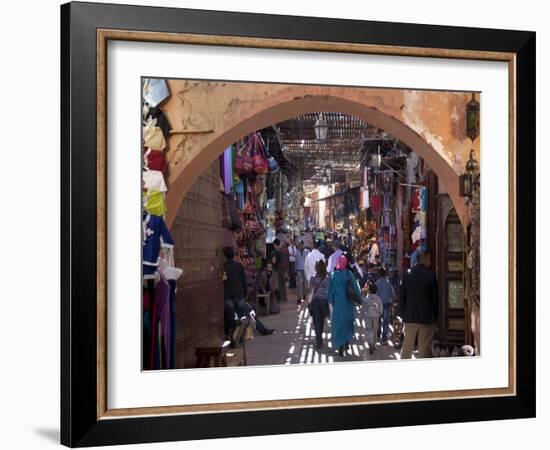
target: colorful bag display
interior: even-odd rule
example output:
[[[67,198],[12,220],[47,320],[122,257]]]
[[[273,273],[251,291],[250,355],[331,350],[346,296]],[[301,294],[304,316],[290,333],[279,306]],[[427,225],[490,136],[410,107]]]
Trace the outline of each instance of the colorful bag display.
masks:
[[[243,145],[243,146],[238,149],[235,153],[233,165],[234,172],[238,174],[242,174],[243,172],[244,155],[243,155],[246,149],[246,144]]]
[[[265,149],[262,141],[259,135],[255,132],[254,139],[254,155],[253,159],[254,163],[254,170],[256,174],[265,174],[269,173],[269,167],[267,159],[265,155]]]
[[[235,172],[239,174],[244,175],[250,174],[254,172],[254,162],[252,152],[253,149],[251,139],[248,139],[237,151],[235,156],[234,167]]]

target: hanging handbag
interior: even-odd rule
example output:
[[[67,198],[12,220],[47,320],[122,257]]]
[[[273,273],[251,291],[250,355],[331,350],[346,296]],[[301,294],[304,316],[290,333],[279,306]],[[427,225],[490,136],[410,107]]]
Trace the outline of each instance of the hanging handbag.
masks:
[[[270,173],[276,173],[279,169],[279,165],[278,163],[273,156],[270,155],[269,150],[269,146],[264,144],[264,151],[267,159],[268,167]],[[268,139],[268,144],[269,144],[269,140]],[[263,139],[262,142],[263,144]]]
[[[255,150],[254,159],[254,170],[256,174],[266,174],[269,172],[269,168],[267,159],[265,155],[265,151],[261,140],[256,133],[254,139],[255,145],[254,152]]]
[[[276,173],[279,169],[279,165],[275,158],[271,156],[269,156],[268,159],[268,167],[270,172],[272,173]]]
[[[354,283],[357,283],[352,278],[348,278],[346,288],[346,296],[348,300],[349,300],[356,305],[359,306],[362,304],[361,297],[362,296],[358,295],[355,289]]]
[[[245,163],[247,159],[247,155],[249,150],[249,142],[248,140],[236,151],[233,166],[235,172],[239,174],[245,174],[247,170],[245,167]]]
[[[253,150],[254,152],[253,140],[249,138],[247,144],[245,152],[243,155],[243,160],[242,164],[243,174],[249,175],[254,173],[254,167]]]

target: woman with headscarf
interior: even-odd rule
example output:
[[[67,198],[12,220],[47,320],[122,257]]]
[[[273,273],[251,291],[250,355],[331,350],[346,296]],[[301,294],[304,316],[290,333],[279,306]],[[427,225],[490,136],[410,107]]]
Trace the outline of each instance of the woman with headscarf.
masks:
[[[332,327],[332,344],[333,348],[338,349],[340,356],[343,356],[344,350],[348,348],[349,344],[353,337],[355,314],[355,305],[351,299],[347,296],[348,284],[351,284],[358,298],[361,298],[361,292],[353,274],[347,268],[347,258],[342,255],[338,259],[335,269],[331,276],[328,296],[330,305],[332,306],[332,317],[331,321]]]

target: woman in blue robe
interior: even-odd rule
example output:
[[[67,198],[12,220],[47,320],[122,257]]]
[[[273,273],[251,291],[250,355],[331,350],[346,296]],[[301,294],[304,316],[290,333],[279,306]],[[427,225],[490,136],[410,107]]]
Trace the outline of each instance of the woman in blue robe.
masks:
[[[343,356],[344,350],[348,348],[354,334],[355,306],[351,299],[347,299],[347,285],[350,280],[358,297],[361,298],[361,293],[356,281],[351,271],[346,268],[347,264],[347,258],[343,255],[338,258],[335,271],[331,275],[328,294],[329,302],[332,307],[331,331],[332,335],[332,345],[334,349],[338,349],[340,356]]]

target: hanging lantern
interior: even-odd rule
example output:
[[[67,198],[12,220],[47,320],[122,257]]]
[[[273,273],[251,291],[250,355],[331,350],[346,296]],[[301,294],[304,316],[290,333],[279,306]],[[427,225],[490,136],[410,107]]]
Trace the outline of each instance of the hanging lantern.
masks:
[[[375,168],[380,168],[381,164],[381,158],[380,149],[380,145],[378,145],[378,153],[376,154],[372,154],[371,157],[371,166]]]
[[[479,136],[480,130],[480,105],[478,101],[476,101],[474,92],[472,95],[472,99],[467,103],[466,108],[466,122],[467,126],[466,133],[469,138],[473,141]]]
[[[320,113],[316,122],[313,128],[314,128],[315,136],[318,141],[325,141],[327,137],[328,131],[328,124],[322,113]]]
[[[459,190],[460,196],[465,197],[471,198],[476,188],[479,184],[479,165],[477,161],[474,156],[474,151],[473,148],[470,152],[470,156],[468,161],[466,165],[466,172],[459,177]]]

